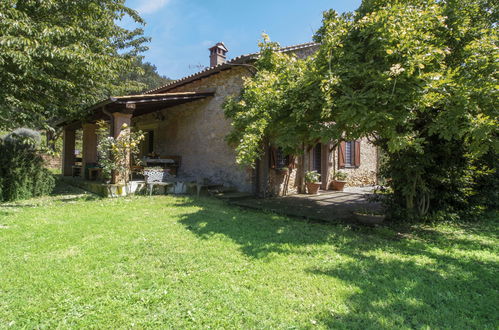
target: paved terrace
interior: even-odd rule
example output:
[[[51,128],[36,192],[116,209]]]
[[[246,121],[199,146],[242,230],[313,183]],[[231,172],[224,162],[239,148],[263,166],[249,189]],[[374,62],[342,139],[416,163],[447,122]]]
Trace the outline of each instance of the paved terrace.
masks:
[[[363,188],[346,188],[344,192],[336,191],[320,191],[318,195],[308,195],[302,194],[283,197],[278,197],[266,199],[248,198],[233,201],[232,203],[238,206],[275,212],[280,214],[317,220],[330,222],[341,221],[350,221],[352,218],[352,212],[358,210],[374,210],[378,211],[382,209],[381,203],[369,201],[368,197],[372,195],[373,187],[367,187]]]

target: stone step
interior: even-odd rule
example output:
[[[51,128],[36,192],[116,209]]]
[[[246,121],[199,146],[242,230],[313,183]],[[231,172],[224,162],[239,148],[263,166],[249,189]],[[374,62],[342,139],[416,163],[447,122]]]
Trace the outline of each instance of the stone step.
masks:
[[[220,185],[212,186],[207,186],[207,191],[212,195],[214,195],[220,193],[230,193],[237,192],[237,189],[233,187],[227,187]]]
[[[214,197],[225,200],[237,200],[254,197],[255,196],[249,193],[237,192],[220,192],[218,193],[213,194]]]

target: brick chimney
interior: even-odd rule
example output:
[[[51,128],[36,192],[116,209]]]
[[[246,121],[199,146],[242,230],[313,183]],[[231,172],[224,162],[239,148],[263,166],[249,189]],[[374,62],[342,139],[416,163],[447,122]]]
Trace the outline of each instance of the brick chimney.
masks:
[[[228,50],[224,44],[222,43],[224,42],[220,42],[213,46],[213,47],[209,48],[210,52],[210,67],[213,67],[226,62],[226,54]]]

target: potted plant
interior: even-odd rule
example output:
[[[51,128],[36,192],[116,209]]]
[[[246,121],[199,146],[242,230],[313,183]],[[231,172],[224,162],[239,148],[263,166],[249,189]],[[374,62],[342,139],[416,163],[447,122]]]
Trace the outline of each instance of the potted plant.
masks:
[[[348,176],[345,172],[337,171],[334,176],[332,183],[332,186],[333,190],[342,191],[344,190],[344,186],[345,186],[347,182],[346,180]]]
[[[319,189],[321,185],[320,178],[320,174],[316,171],[307,171],[305,174],[305,181],[308,193],[311,194],[317,194]]]
[[[365,224],[373,225],[375,224],[379,224],[383,222],[385,218],[385,214],[381,212],[373,210],[368,210],[366,209],[362,210],[354,211],[353,214],[358,223]]]

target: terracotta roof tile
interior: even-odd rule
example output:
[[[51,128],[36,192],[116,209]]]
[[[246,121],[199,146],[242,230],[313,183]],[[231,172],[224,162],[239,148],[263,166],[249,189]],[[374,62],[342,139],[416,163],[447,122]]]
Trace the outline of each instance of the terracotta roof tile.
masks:
[[[167,84],[151,90],[144,93],[146,94],[157,93],[166,90],[185,84],[193,80],[196,80],[205,76],[230,68],[232,64],[239,64],[254,59],[256,59],[259,53],[257,52],[238,56],[226,62],[213,67],[208,67],[200,71],[195,73],[173,81]],[[314,42],[307,42],[309,43],[304,43],[280,48],[279,52],[289,52],[312,47],[320,45]]]

